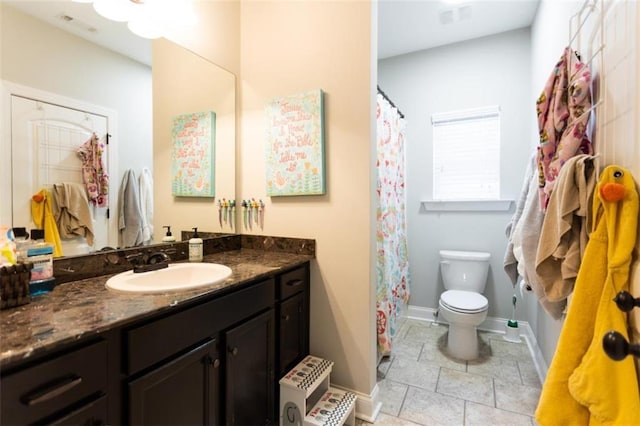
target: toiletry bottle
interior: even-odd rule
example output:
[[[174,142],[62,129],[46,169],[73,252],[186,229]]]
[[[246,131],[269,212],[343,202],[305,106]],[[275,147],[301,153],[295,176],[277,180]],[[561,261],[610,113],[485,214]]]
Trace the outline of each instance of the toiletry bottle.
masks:
[[[24,260],[33,264],[33,268],[31,271],[31,276],[29,284],[31,296],[47,293],[55,288],[55,279],[53,275],[53,245],[44,241],[44,229],[31,229],[31,241],[26,250],[26,257]]]
[[[27,256],[27,250],[31,243],[26,228],[22,227],[13,227],[12,230],[14,238],[16,256],[19,261],[24,261]]]
[[[167,229],[166,235],[162,237],[162,242],[175,242],[176,240],[175,236],[172,235],[170,228],[170,226],[164,226],[162,227]]]
[[[201,262],[203,259],[203,240],[199,236],[197,232],[197,228],[191,228],[195,231],[191,239],[189,239],[189,262]]]

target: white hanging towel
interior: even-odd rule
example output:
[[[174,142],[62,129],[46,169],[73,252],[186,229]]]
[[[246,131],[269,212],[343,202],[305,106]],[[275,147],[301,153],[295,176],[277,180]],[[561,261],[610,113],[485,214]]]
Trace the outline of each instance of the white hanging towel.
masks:
[[[140,200],[138,182],[134,171],[130,169],[125,172],[121,184],[119,198],[119,224],[120,242],[123,247],[129,247],[141,245],[143,243],[142,234],[142,215],[140,205]]]
[[[153,242],[154,231],[153,218],[153,179],[150,171],[145,166],[139,178],[140,202],[142,222],[142,234],[143,244],[149,244]]]

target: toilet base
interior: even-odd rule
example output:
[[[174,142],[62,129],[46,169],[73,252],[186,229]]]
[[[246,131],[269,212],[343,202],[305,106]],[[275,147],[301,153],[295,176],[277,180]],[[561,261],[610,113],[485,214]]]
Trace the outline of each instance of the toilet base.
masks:
[[[478,343],[477,330],[475,326],[457,326],[450,323],[448,334],[448,348],[450,355],[461,360],[470,360],[477,359],[479,355],[479,347]]]

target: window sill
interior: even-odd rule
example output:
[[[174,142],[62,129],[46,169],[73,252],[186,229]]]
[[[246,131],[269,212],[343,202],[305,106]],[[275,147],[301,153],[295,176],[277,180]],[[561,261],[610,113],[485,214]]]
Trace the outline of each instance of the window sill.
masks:
[[[436,200],[429,200],[425,201],[420,201],[425,211],[508,211],[510,208],[513,200],[463,200],[448,200],[444,201]]]

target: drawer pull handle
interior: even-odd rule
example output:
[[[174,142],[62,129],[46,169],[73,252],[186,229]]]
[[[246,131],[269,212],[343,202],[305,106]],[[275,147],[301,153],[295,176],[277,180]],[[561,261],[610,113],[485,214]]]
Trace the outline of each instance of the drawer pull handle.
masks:
[[[299,279],[296,279],[285,282],[287,283],[284,284],[289,287],[295,287],[300,285],[304,283],[304,281]]]
[[[77,376],[72,376],[65,379],[62,383],[56,384],[56,386],[42,391],[35,392],[22,398],[23,402],[27,405],[30,406],[47,401],[60,395],[68,391],[82,383],[82,378]]]
[[[281,317],[283,318],[282,319],[285,321],[289,321],[290,319],[290,315],[285,315]]]
[[[212,364],[214,368],[219,368],[220,364],[220,360],[216,358],[213,362]]]
[[[238,353],[238,348],[236,347],[232,348],[229,348],[229,352],[234,356],[236,356]]]

